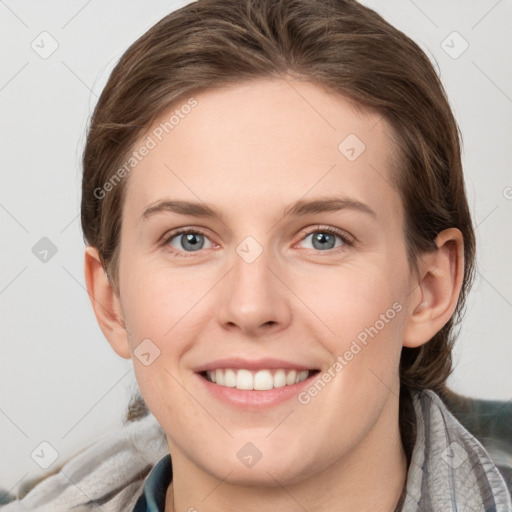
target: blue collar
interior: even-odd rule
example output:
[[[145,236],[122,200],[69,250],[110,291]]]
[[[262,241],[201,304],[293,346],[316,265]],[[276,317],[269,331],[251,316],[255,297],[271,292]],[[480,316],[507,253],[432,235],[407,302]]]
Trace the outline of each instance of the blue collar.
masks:
[[[165,508],[165,500],[168,487],[172,480],[172,466],[170,454],[167,454],[155,465],[148,476],[144,485],[143,492],[139,498],[132,512],[164,512]]]

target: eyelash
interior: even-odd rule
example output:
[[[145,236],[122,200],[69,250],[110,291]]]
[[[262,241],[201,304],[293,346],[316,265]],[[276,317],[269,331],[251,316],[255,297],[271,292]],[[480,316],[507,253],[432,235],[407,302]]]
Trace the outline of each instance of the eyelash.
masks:
[[[319,254],[323,253],[330,254],[338,252],[341,250],[354,246],[355,240],[345,232],[330,226],[318,225],[311,229],[302,231],[303,237],[299,240],[302,241],[308,236],[315,233],[327,233],[339,237],[343,243],[343,247],[334,248],[323,251],[313,249],[309,249]],[[170,248],[170,243],[172,240],[180,235],[187,234],[199,234],[208,238],[208,235],[202,230],[198,228],[188,228],[179,228],[164,237],[162,245],[167,248],[168,251],[178,257],[187,257],[194,256],[194,252],[202,252],[201,250],[197,251],[179,251]]]

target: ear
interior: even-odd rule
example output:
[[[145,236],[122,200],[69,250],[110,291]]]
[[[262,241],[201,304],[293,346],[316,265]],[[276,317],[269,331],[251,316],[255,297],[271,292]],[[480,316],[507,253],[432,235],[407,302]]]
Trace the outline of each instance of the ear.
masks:
[[[437,249],[423,255],[419,264],[418,282],[415,289],[411,294],[412,298],[409,316],[405,329],[403,345],[407,347],[418,347],[429,341],[450,319],[455,310],[463,281],[464,265],[463,237],[461,231],[455,228],[451,228],[440,232],[435,241]]]
[[[97,247],[87,246],[85,252],[85,277],[87,289],[92,306],[99,325],[103,333],[116,353],[122,357],[127,359],[131,358],[131,351],[120,302],[111,285],[104,270]]]

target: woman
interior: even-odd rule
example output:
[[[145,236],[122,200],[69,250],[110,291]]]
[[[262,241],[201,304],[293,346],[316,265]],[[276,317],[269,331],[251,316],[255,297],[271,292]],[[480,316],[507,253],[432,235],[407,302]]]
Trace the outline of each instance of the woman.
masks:
[[[121,357],[131,358],[144,402],[151,414],[121,433],[122,442],[96,447],[94,457],[74,460],[25,498],[25,505],[39,510],[232,510],[375,510],[512,510],[506,484],[485,449],[450,413],[441,400],[451,368],[452,329],[460,318],[473,273],[475,239],[464,189],[457,127],[441,85],[429,61],[417,45],[369,9],[349,0],[200,0],[166,16],[128,49],[110,76],[92,117],[83,158],[82,225],[86,243],[85,276],[94,312],[109,343]],[[101,453],[114,464],[100,465]]]

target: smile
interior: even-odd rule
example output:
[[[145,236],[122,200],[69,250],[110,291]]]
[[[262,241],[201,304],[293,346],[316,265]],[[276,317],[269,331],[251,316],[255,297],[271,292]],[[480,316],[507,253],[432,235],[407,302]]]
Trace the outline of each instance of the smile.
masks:
[[[239,390],[252,390],[261,391],[290,386],[304,381],[310,377],[313,373],[317,373],[317,370],[303,370],[299,371],[295,370],[277,369],[262,369],[257,371],[253,371],[246,369],[216,369],[202,372],[202,376],[208,381],[224,387],[235,388]]]

